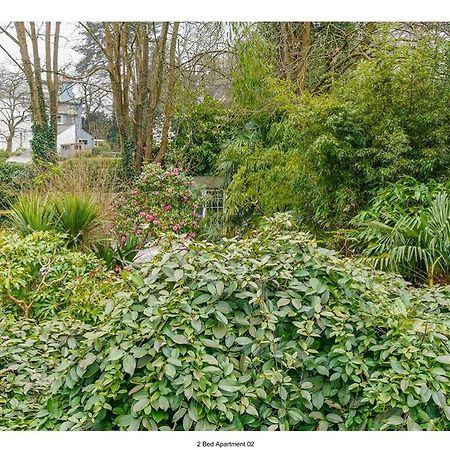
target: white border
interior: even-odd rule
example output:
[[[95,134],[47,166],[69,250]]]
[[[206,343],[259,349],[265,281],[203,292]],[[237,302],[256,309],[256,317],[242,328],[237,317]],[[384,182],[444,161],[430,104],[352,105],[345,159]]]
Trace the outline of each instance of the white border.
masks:
[[[235,21],[299,21],[303,20],[324,21],[450,21],[450,2],[446,0],[429,0],[425,2],[417,0],[238,0],[77,0],[73,1],[39,0],[2,0],[0,10],[0,21],[17,20],[61,20],[65,21],[106,20],[152,20],[156,21],[165,20]]]
[[[428,433],[412,432],[256,432],[118,432],[44,432],[6,432],[0,433],[0,442],[1,448],[19,450],[25,449],[42,450],[80,449],[85,450],[151,450],[155,449],[200,450],[267,450],[310,449],[319,450],[323,449],[332,450],[365,450],[370,448],[387,450],[392,449],[401,449],[448,448],[449,433],[443,432]],[[245,443],[245,447],[223,446],[228,442]]]
[[[450,2],[446,0],[429,0],[425,2],[414,0],[280,0],[273,1],[255,0],[76,0],[3,0],[0,9],[0,21],[21,20],[60,20],[69,22],[91,20],[143,20],[258,21],[299,21],[304,20],[331,21],[450,21]],[[198,449],[197,442],[254,442],[253,450],[317,449],[346,450],[373,448],[385,450],[407,448],[411,449],[446,448],[449,437],[449,433],[427,433],[329,432],[180,432],[173,433],[161,432],[127,432],[123,433],[81,432],[1,432],[0,437],[0,449],[65,450],[73,449],[92,450],[165,449],[193,450]],[[205,447],[201,445],[201,449],[233,449],[238,447]]]

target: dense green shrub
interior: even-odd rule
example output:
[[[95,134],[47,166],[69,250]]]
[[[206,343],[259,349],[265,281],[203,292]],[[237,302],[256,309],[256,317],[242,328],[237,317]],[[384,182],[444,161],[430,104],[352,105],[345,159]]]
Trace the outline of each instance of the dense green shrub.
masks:
[[[173,122],[175,137],[171,142],[168,154],[165,158],[166,162],[170,162],[177,167],[182,167],[191,174],[198,175],[209,175],[214,172],[218,155],[224,144],[230,136],[232,127],[232,120],[227,110],[220,101],[206,95],[200,96],[198,92],[193,92],[187,99],[179,100],[175,108]]]
[[[27,324],[21,329],[3,319],[0,324],[2,339],[0,343],[0,363],[6,369],[0,404],[0,427],[18,429],[198,429],[268,430],[449,429],[450,413],[448,402],[450,369],[448,315],[450,304],[450,293],[445,289],[419,290],[408,287],[402,279],[339,258],[332,252],[317,246],[308,235],[289,232],[289,216],[278,216],[268,227],[246,240],[230,239],[222,246],[194,241],[166,249],[138,274],[131,274],[138,288],[138,296],[126,292],[107,304],[100,322],[95,328],[85,329],[77,322],[64,324],[48,322],[42,325]],[[59,349],[54,358],[43,355],[46,346]],[[28,375],[37,364],[35,381]]]
[[[0,149],[0,163],[3,164],[8,157],[12,156],[12,152],[7,151],[4,149]]]
[[[138,237],[141,246],[152,239],[157,238],[168,233],[187,234],[194,238],[198,223],[197,210],[199,206],[198,192],[194,189],[192,180],[176,168],[164,169],[159,164],[147,164],[139,178],[118,198],[115,229],[121,243],[125,242],[128,237],[133,234]]]
[[[422,184],[413,179],[408,178],[379,192],[366,210],[359,213],[353,220],[356,230],[349,235],[355,240],[355,246],[377,266],[383,269],[394,270],[415,281],[420,282],[428,281],[429,286],[432,286],[435,280],[444,281],[450,272],[450,183],[438,183],[432,180]]]
[[[83,322],[63,320],[59,319],[43,322],[39,324],[32,320],[26,320],[8,319],[3,313],[0,322],[0,429],[13,429],[30,430],[30,418],[42,415],[42,406],[38,400],[49,396],[53,375],[56,369],[66,364],[79,340],[87,332],[91,329],[89,325]],[[53,401],[49,398],[47,405],[52,414],[58,415],[59,411]]]
[[[24,189],[31,186],[36,169],[32,166],[22,164],[8,163],[0,161],[0,210],[6,210],[15,200],[18,194]]]
[[[65,246],[65,238],[48,232],[37,232],[23,237],[13,234],[0,235],[0,307],[1,315],[11,313],[18,317],[22,316],[40,319],[46,319],[62,311],[67,315],[89,321],[93,321],[102,309],[102,304],[115,288],[114,275],[105,272],[99,260],[92,255],[70,250]]]
[[[302,115],[304,122],[304,138],[309,170],[318,176],[315,191],[316,218],[325,226],[329,227],[346,225],[347,220],[368,204],[374,192],[406,176],[411,176],[423,182],[433,178],[440,180],[448,179],[450,132],[447,116],[450,103],[448,69],[450,63],[448,42],[438,39],[425,39],[418,45],[399,45],[388,39],[378,47],[369,60],[363,61],[351,72],[332,88],[330,95],[315,98],[307,116]]]
[[[450,54],[448,41],[437,36],[421,40],[417,45],[405,42],[400,45],[388,34],[378,44],[368,59],[361,62],[335,82],[328,93],[313,96],[308,93],[297,95],[291,83],[271,79],[274,75],[269,65],[261,66],[267,57],[257,52],[250,55],[242,54],[234,76],[236,84],[247,91],[253,88],[250,105],[237,89],[235,96],[244,126],[224,148],[219,158],[223,171],[231,174],[232,181],[228,189],[226,205],[228,220],[237,222],[252,215],[269,215],[276,211],[294,210],[310,229],[334,229],[346,226],[352,217],[366,207],[376,191],[408,175],[424,182],[432,178],[442,181],[448,179],[450,132],[448,117],[450,102],[449,76]]]

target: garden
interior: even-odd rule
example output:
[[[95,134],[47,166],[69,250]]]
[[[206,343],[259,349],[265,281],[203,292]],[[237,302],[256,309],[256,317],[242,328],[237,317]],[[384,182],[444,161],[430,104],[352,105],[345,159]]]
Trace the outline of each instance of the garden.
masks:
[[[109,90],[112,101],[104,113],[84,114],[83,123],[93,133],[105,127],[104,144],[63,158],[58,152],[52,94],[40,103],[35,76],[29,79],[33,139],[31,163],[8,162],[11,152],[0,153],[0,430],[156,430],[177,431],[450,430],[450,105],[450,29],[447,24],[379,23],[274,22],[253,24],[125,23],[80,23],[83,58],[76,69],[85,77],[95,63],[109,68],[101,81]],[[199,79],[197,66],[177,48],[193,33],[199,41],[194,60],[204,69]],[[220,189],[205,186],[207,179],[220,180]],[[23,22],[6,31],[21,36]],[[124,52],[114,53],[107,42],[124,46]],[[231,32],[233,37],[223,49],[221,40]]]

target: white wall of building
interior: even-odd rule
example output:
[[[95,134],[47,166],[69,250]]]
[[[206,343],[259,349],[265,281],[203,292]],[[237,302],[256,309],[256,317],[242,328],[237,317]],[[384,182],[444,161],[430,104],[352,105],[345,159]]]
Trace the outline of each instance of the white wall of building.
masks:
[[[75,124],[68,126],[64,131],[60,132],[57,136],[57,147],[59,153],[62,145],[66,145],[75,143],[77,142],[76,135],[76,128]]]

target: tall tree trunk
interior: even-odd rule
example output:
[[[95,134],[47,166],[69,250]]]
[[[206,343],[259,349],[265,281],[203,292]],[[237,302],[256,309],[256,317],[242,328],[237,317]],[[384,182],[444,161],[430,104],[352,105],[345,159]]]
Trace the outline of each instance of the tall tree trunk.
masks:
[[[55,27],[53,45],[53,56],[51,50],[51,22],[47,22],[46,25],[45,41],[46,53],[46,66],[47,84],[49,95],[50,125],[56,132],[57,126],[58,104],[59,88],[58,65],[60,22],[56,22]]]
[[[38,37],[36,29],[36,26],[34,22],[30,22],[30,32],[32,48],[33,58],[34,71],[35,85],[38,92],[38,96],[39,100],[40,108],[43,113],[44,117],[46,116],[45,111],[45,99],[43,89],[41,73],[41,63],[39,54]]]
[[[144,158],[147,163],[152,159],[153,146],[153,136],[154,118],[160,99],[163,75],[167,37],[168,33],[169,23],[165,21],[162,25],[161,34],[156,43],[152,57],[152,71],[151,76],[149,79],[149,105],[147,113],[146,145]]]
[[[169,71],[167,91],[164,113],[164,121],[162,131],[162,138],[160,148],[155,159],[155,163],[160,163],[165,155],[168,147],[168,137],[172,110],[173,94],[175,83],[175,66],[176,46],[178,34],[179,22],[174,22],[172,30],[171,42],[169,56]]]
[[[308,67],[308,55],[311,43],[311,22],[304,22],[302,28],[301,36],[300,59],[300,66],[298,84],[300,94],[304,93],[305,89],[305,84],[307,75]]]
[[[122,92],[120,62],[117,57],[117,52],[120,50],[113,43],[113,36],[111,30],[111,24],[107,22],[104,23],[105,42],[104,53],[107,61],[113,94],[114,115],[116,120],[117,131],[119,139],[119,144],[123,147],[126,139],[125,126],[123,115]]]
[[[282,32],[283,54],[283,59],[284,71],[286,80],[291,81],[292,79],[292,72],[293,68],[292,59],[292,53],[291,24],[288,22],[282,22],[281,25]]]
[[[45,118],[41,109],[39,98],[38,90],[33,72],[33,67],[30,59],[26,37],[25,22],[16,22],[15,25],[18,43],[22,61],[24,73],[30,90],[32,119],[33,124],[38,126],[45,124]]]
[[[11,152],[12,150],[13,134],[12,135],[10,131],[6,139],[6,149],[4,149],[8,152]]]
[[[51,43],[51,22],[46,22],[45,42],[46,64],[46,72],[47,86],[49,95],[50,113],[50,122],[53,122],[54,118],[56,121],[57,114],[57,93],[55,90],[53,72],[52,66]]]
[[[17,36],[17,42],[19,46],[22,62],[23,70],[30,89],[33,137],[31,142],[34,156],[39,159],[54,161],[56,156],[56,130],[49,124],[41,74],[41,65],[39,53],[38,36],[35,23],[31,21],[30,26],[29,35],[31,42],[33,57],[33,64],[31,61],[27,43],[27,31],[24,22],[16,22],[15,25]],[[55,84],[51,83],[52,87]],[[49,51],[47,46],[47,52]]]
[[[137,44],[136,59],[137,67],[135,85],[134,89],[136,93],[135,98],[134,134],[136,142],[136,150],[135,163],[136,167],[140,172],[144,156],[145,132],[145,128],[143,120],[143,115],[144,107],[147,103],[148,95],[147,84],[148,86],[149,58],[149,31],[146,23],[141,23],[138,29],[136,46]]]

